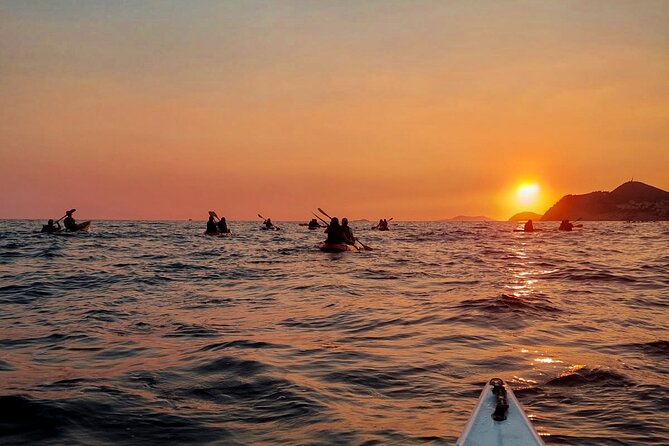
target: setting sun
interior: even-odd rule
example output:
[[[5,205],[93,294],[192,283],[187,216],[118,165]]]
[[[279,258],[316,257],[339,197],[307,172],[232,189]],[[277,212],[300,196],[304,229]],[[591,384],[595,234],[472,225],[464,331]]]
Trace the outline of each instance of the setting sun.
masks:
[[[535,204],[538,199],[540,189],[537,183],[530,183],[528,184],[523,184],[518,187],[516,194],[516,199],[519,204],[525,206],[529,206]]]

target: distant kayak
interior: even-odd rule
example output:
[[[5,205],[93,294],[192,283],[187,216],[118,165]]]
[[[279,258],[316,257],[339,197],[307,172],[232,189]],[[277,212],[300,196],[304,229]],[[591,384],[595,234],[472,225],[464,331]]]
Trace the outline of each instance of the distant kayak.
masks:
[[[379,226],[378,224],[371,227],[372,230],[387,231],[389,230],[389,226]]]
[[[358,251],[358,248],[352,245],[344,244],[345,243],[338,244],[334,244],[322,243],[319,247],[320,250],[326,252],[337,252],[354,251]]]
[[[575,225],[564,227],[559,227],[558,230],[567,232],[571,231],[575,228],[582,228],[583,226],[583,224],[575,224]]]
[[[498,378],[493,378],[485,386],[468,422],[455,446],[543,446],[544,442],[540,438],[511,389],[504,381]]]
[[[318,229],[324,226],[317,225],[319,226],[317,226],[311,225],[307,223],[300,223],[299,226],[302,226],[307,227],[312,230],[314,229]]]
[[[541,229],[536,229],[536,228],[531,231],[526,231],[523,229],[514,229],[513,232],[529,232],[527,233],[536,232],[540,232],[543,230]]]
[[[231,232],[205,232],[204,235],[212,236],[225,237],[231,236]]]
[[[271,230],[275,231],[280,230],[280,228],[275,226],[269,227],[263,226],[259,229],[264,230]]]

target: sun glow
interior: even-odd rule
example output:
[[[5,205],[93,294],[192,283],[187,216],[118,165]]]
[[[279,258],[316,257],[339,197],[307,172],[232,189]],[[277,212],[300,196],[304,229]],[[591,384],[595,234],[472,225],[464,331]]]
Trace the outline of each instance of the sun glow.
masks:
[[[528,206],[532,205],[536,203],[539,197],[540,188],[538,184],[534,183],[527,183],[519,186],[516,192],[516,199],[519,204],[523,206]]]

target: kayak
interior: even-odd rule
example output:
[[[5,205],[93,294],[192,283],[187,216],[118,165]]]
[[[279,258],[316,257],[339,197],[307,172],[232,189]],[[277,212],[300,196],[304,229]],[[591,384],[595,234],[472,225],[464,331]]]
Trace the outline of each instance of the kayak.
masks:
[[[206,232],[203,234],[210,236],[215,236],[224,237],[231,236],[231,233],[229,232]]]
[[[382,227],[374,226],[370,229],[382,231],[387,231],[390,229],[387,227]]]
[[[76,224],[76,228],[74,229],[68,229],[69,232],[76,232],[81,231],[86,232],[90,231],[91,221],[86,221],[81,223]]]
[[[573,225],[570,227],[559,227],[558,230],[563,231],[572,231],[574,227],[575,228],[582,228],[583,226],[583,224],[575,224],[577,225]]]
[[[272,230],[276,231],[281,229],[275,226],[269,228],[265,226],[264,226],[259,229],[264,230]]]
[[[534,428],[509,386],[502,380],[498,378],[493,378],[485,386],[468,422],[455,446],[490,446],[494,445],[503,446],[541,446],[545,444]]]
[[[49,230],[48,226],[47,225],[43,225],[43,227],[41,231],[39,231],[40,233],[55,234],[62,232],[63,232],[63,229],[62,228],[54,227],[53,230]]]
[[[513,232],[529,232],[527,233],[534,232],[541,232],[542,230],[543,229],[538,229],[536,228],[531,231],[526,231],[523,229],[514,229]]]
[[[321,243],[319,247],[320,250],[326,252],[337,252],[354,251],[358,251],[358,248],[352,245],[345,244],[343,243],[339,244],[335,244]]]

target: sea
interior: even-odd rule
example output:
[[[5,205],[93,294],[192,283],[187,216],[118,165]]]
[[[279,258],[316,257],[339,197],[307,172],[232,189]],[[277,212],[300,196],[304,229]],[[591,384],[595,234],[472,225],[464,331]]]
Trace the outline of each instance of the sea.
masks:
[[[554,222],[538,222],[541,232],[518,233],[511,222],[392,222],[390,232],[373,231],[370,222],[352,222],[356,235],[373,251],[321,253],[317,246],[325,237],[321,230],[311,231],[295,222],[277,222],[281,231],[262,231],[260,222],[229,222],[232,237],[204,236],[204,221],[93,221],[90,233],[40,234],[42,221],[0,221],[0,444],[91,445],[180,444],[243,445],[453,445],[462,431],[485,383],[494,376],[507,380],[547,445],[669,445],[669,223],[586,222],[573,232],[560,232]]]

